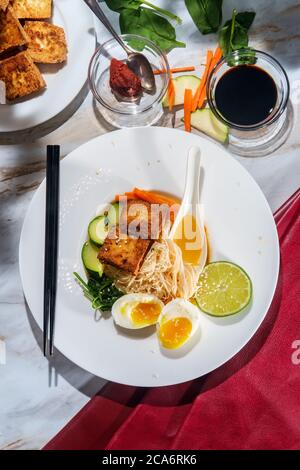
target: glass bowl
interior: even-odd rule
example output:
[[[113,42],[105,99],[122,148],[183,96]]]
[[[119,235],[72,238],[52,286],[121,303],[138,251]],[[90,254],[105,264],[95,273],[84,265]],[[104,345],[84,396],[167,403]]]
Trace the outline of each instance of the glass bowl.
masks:
[[[156,87],[156,91],[153,95],[144,92],[139,102],[132,102],[118,101],[112,92],[109,84],[110,72],[110,63],[112,58],[124,61],[126,54],[122,48],[115,39],[111,39],[99,47],[94,54],[90,62],[89,69],[89,84],[100,111],[106,121],[119,128],[149,126],[157,122],[163,114],[163,110],[162,101],[167,90],[170,78],[170,71],[167,58],[163,51],[151,41],[143,37],[128,34],[120,36],[127,46],[134,51],[135,49],[131,46],[137,41],[143,41],[145,47],[141,52],[145,55],[151,64],[154,70],[161,70],[162,73],[155,75]]]
[[[289,81],[286,72],[278,61],[270,55],[261,51],[250,49],[241,49],[233,52],[218,62],[212,71],[208,79],[207,86],[207,94],[209,106],[217,118],[229,127],[229,146],[231,151],[240,155],[249,156],[261,156],[269,154],[278,148],[286,139],[290,130],[290,121],[287,115],[287,106],[289,98]],[[254,65],[262,69],[270,75],[274,81],[277,91],[277,101],[272,111],[266,119],[253,125],[239,125],[233,122],[228,121],[218,110],[215,99],[215,92],[218,82],[222,76],[232,68],[243,64]]]

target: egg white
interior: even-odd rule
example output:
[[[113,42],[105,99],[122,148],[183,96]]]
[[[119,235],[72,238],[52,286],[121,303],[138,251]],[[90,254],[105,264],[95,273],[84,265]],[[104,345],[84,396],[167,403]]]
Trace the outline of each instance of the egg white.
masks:
[[[131,317],[132,311],[139,303],[149,303],[158,304],[162,310],[164,306],[163,302],[157,297],[153,295],[137,293],[138,294],[127,294],[119,298],[114,304],[112,308],[112,315],[114,320],[116,324],[124,328],[131,329],[140,329],[149,326],[154,324],[150,323],[147,325],[138,325],[133,322]]]

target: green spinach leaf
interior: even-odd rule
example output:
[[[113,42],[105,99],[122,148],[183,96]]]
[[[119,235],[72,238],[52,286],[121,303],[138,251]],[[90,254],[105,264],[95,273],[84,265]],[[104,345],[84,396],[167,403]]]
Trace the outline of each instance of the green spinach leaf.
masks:
[[[185,43],[177,41],[174,27],[170,23],[167,19],[159,15],[147,8],[142,8],[137,10],[129,9],[125,9],[121,11],[119,20],[121,32],[123,34],[134,34],[145,37],[151,40],[164,50],[167,51],[177,47],[185,47]],[[145,43],[141,40],[139,41],[132,41],[131,46],[138,50],[143,50]]]
[[[124,9],[136,9],[140,8],[142,2],[139,0],[105,0],[105,2],[109,8],[113,11],[120,12]]]
[[[159,7],[153,4],[146,0],[105,0],[108,7],[112,10],[120,13],[123,9],[130,9],[137,10],[143,5],[145,5],[158,13],[176,21],[180,25],[182,22],[181,18],[169,11],[165,9]]]
[[[246,12],[241,12],[236,14],[235,19],[236,22],[243,27],[248,31],[250,28],[253,22],[256,15],[256,13],[252,11],[244,11]]]
[[[231,20],[226,21],[226,22],[219,32],[219,43],[222,50],[224,56],[235,50],[248,47],[249,38],[248,37],[248,31],[253,21],[255,16],[255,12],[247,12],[237,13],[235,9],[233,11]]]
[[[190,15],[192,18],[195,24],[202,34],[207,34],[217,32],[220,26],[222,19],[222,0],[185,0],[185,3]]]

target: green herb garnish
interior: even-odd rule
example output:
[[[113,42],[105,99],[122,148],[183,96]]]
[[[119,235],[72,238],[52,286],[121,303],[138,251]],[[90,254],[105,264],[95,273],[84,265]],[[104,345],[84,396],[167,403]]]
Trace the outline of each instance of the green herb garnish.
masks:
[[[90,277],[86,283],[76,271],[73,274],[82,288],[85,296],[91,301],[93,310],[97,310],[106,311],[110,310],[117,299],[124,295],[115,285],[113,281],[104,274],[100,277],[98,275],[98,278]]]

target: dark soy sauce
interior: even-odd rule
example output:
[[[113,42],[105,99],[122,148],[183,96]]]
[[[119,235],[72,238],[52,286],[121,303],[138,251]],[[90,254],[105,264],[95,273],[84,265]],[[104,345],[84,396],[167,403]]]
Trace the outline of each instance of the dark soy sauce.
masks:
[[[270,75],[262,69],[256,66],[250,65],[240,65],[232,68],[221,77],[216,86],[215,93],[215,98],[216,106],[220,114],[228,121],[237,125],[254,125],[260,123],[268,117],[274,108],[277,100],[277,89],[274,81]]]

